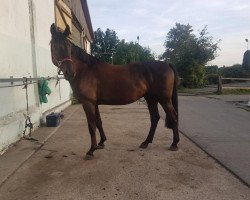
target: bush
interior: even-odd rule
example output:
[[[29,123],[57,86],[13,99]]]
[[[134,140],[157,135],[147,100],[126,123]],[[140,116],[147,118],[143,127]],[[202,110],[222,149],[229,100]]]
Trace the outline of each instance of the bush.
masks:
[[[206,79],[206,84],[209,85],[214,84],[218,84],[218,74],[209,74],[207,75],[205,81]]]

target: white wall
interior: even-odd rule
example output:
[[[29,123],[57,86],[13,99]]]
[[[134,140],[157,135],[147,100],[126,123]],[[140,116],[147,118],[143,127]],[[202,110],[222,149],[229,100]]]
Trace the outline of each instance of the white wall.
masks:
[[[22,77],[36,77],[36,75],[39,77],[53,76],[57,75],[56,68],[51,62],[50,53],[50,48],[49,43],[51,38],[50,31],[50,26],[54,21],[54,0],[6,0],[1,2],[0,11],[0,42],[1,46],[0,51],[0,78],[9,78],[11,75],[17,78]],[[24,129],[24,123],[25,119],[23,115],[26,111],[26,107],[25,90],[20,87],[15,87],[13,88],[0,88],[0,152],[4,150],[10,144],[18,140],[21,136]],[[40,105],[37,90],[37,85],[29,85],[28,89],[29,103],[29,107],[31,114],[31,120],[38,127],[41,116],[49,110],[69,100],[71,91],[68,81],[62,80],[61,83],[62,92],[60,100],[59,87],[55,88],[56,80],[52,80],[48,83],[53,93],[48,98],[49,103]],[[35,37],[34,44],[35,56],[32,61],[32,48],[31,31],[30,14],[29,6],[33,1],[34,33]],[[11,85],[4,83],[0,83],[0,86]],[[34,64],[34,58],[36,62]]]
[[[40,77],[52,76],[57,75],[57,67],[52,64],[51,60],[50,49],[50,45],[49,45],[51,38],[50,28],[51,24],[55,22],[54,7],[54,1],[48,0],[34,0],[35,20],[35,28],[36,52],[37,68],[37,72]],[[59,86],[55,87],[56,81],[54,80],[49,81],[49,86],[53,93],[49,97],[49,104],[41,104],[41,112],[43,113],[48,110],[70,99],[70,86],[66,80],[61,80],[61,100],[59,93]]]

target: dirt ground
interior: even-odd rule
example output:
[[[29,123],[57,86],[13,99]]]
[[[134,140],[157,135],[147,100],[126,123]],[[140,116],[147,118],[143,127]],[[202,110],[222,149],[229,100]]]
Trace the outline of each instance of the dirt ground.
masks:
[[[178,152],[167,151],[172,139],[172,132],[165,128],[163,120],[159,122],[154,141],[147,149],[141,149],[137,146],[146,138],[150,124],[148,111],[145,105],[136,103],[126,106],[101,106],[100,110],[103,121],[103,125],[108,139],[104,150],[96,150],[94,160],[84,160],[83,158],[90,145],[90,141],[85,116],[81,107],[77,105],[69,107],[64,113],[66,117],[58,129],[42,128],[32,136],[39,138],[39,134],[44,134],[48,132],[52,132],[51,136],[42,147],[37,149],[34,154],[17,169],[5,182],[0,185],[0,200],[26,200],[30,199],[49,200],[97,200],[101,199],[140,200],[193,200],[197,199],[216,200],[245,200],[250,199],[250,190],[235,177],[182,135]]]

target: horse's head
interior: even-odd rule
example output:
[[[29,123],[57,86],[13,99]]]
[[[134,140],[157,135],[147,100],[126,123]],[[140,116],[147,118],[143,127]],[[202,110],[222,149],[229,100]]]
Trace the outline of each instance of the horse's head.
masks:
[[[55,65],[59,68],[59,72],[62,71],[64,75],[66,80],[70,80],[74,79],[75,75],[75,72],[72,59],[71,58],[71,44],[69,40],[66,38],[68,37],[70,33],[70,29],[68,25],[66,27],[63,33],[57,30],[57,27],[53,24],[52,24],[50,29],[52,37],[51,42],[51,56],[53,64]]]

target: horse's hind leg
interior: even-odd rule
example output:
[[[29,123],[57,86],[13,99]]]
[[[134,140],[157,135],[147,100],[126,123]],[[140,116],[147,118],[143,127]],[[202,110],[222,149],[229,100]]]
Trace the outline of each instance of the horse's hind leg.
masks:
[[[96,111],[95,109],[96,113],[95,112],[96,116],[96,125],[99,131],[100,135],[100,142],[98,144],[97,148],[99,149],[103,149],[104,147],[104,142],[106,141],[106,137],[102,126],[102,122],[99,110],[98,105],[96,105]]]
[[[88,125],[89,131],[91,138],[91,146],[89,150],[86,155],[85,159],[89,159],[88,160],[93,158],[93,152],[97,149],[96,132],[96,122],[95,109],[95,105],[93,103],[87,102],[83,102],[85,103],[82,103],[84,110],[86,114]]]
[[[145,97],[145,99],[147,103],[150,115],[151,125],[150,130],[146,139],[140,146],[140,148],[147,148],[148,144],[151,143],[152,143],[154,136],[157,125],[160,118],[157,105],[158,103],[156,99],[149,97]]]
[[[174,108],[171,100],[164,100],[159,102],[164,110],[166,114],[166,118],[165,123],[166,121],[166,127],[172,129],[173,133],[173,142],[170,147],[169,150],[174,151],[178,150],[178,146],[177,145],[180,139],[179,139],[178,122],[178,118],[177,113]]]

